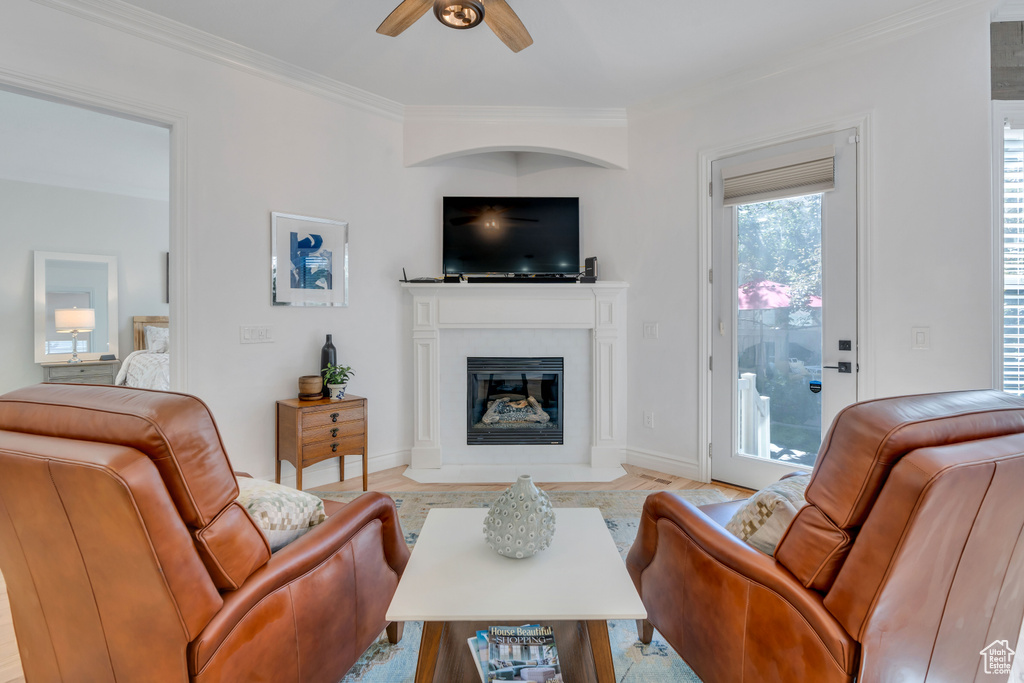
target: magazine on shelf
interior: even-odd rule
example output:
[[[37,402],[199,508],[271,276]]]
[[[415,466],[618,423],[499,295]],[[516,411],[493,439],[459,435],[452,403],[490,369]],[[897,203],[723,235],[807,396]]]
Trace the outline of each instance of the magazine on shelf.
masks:
[[[480,650],[477,643],[478,639],[477,636],[473,636],[468,639],[468,644],[472,655],[473,661],[480,677],[482,683],[487,683],[487,679],[484,671],[487,656],[486,649]]]
[[[488,630],[477,630],[476,635],[467,639],[468,644],[476,667],[480,676],[482,683],[488,683],[488,678],[486,673],[488,669],[489,651]]]
[[[477,642],[482,672],[486,675],[486,683],[494,681],[536,681],[542,683],[561,683],[562,679],[552,627],[532,624],[521,626],[491,626],[486,632],[478,632]],[[485,636],[487,645],[485,662],[479,642],[481,633]]]

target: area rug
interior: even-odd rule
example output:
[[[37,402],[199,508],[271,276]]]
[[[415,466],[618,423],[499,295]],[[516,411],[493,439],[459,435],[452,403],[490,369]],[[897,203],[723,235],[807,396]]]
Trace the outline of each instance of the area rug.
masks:
[[[643,645],[638,640],[634,621],[609,621],[609,632],[617,683],[701,683],[699,679],[656,631],[651,644]],[[406,622],[402,642],[393,646],[383,637],[373,644],[347,674],[342,682],[385,683],[411,683],[414,679],[421,632],[421,622]],[[620,554],[624,558],[636,535],[643,503],[651,491],[603,491],[599,492],[548,492],[554,507],[599,507]],[[414,545],[427,513],[433,508],[489,507],[501,492],[449,492],[441,493],[395,492],[387,494],[395,499],[400,521],[407,543]],[[697,506],[728,500],[725,495],[714,490],[688,490],[674,492]],[[313,492],[323,498],[348,503],[362,493],[355,492]]]

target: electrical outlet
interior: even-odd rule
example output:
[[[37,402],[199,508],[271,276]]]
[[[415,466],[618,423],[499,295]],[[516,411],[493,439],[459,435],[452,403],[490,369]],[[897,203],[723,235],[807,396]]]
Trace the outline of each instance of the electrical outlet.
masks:
[[[653,411],[645,410],[643,415],[644,419],[644,426],[650,429],[654,429],[655,425],[654,419],[654,415]]]
[[[659,323],[655,322],[645,322],[643,325],[643,337],[647,339],[659,339]]]
[[[926,350],[930,349],[930,327],[916,327],[912,329],[912,344],[911,348],[914,350]]]
[[[271,326],[242,326],[240,329],[240,343],[245,344],[270,343],[274,342],[272,330]]]

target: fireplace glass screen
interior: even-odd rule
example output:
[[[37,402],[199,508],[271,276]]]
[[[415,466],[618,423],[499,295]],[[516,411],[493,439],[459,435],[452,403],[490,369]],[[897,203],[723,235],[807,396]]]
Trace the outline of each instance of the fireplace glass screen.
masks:
[[[467,358],[468,397],[467,414],[467,443],[471,445],[485,444],[524,445],[557,445],[563,443],[562,403],[563,399],[563,358],[489,358]]]

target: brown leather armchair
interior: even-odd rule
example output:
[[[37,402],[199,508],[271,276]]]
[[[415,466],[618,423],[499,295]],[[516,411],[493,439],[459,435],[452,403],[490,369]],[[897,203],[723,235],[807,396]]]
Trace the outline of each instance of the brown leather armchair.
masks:
[[[737,505],[721,504],[700,510],[670,493],[654,494],[646,501],[638,535],[626,559],[629,571],[648,611],[649,622],[640,622],[641,639],[650,642],[652,624],[706,683],[741,681],[946,682],[989,681],[980,652],[994,641],[1006,640],[1015,649],[1024,610],[1024,399],[993,391],[973,391],[883,399],[851,405],[836,418],[822,446],[806,495],[807,502],[787,530],[771,558],[731,536],[722,527]]]
[[[23,668],[27,681],[271,681],[275,683],[337,682],[386,627],[393,640],[400,637],[399,625],[388,625],[384,615],[409,556],[391,498],[368,492],[332,513],[326,521],[272,556],[266,538],[236,500],[237,484],[208,406],[192,396],[125,388],[53,384],[33,386],[0,396],[0,567],[6,580]]]

